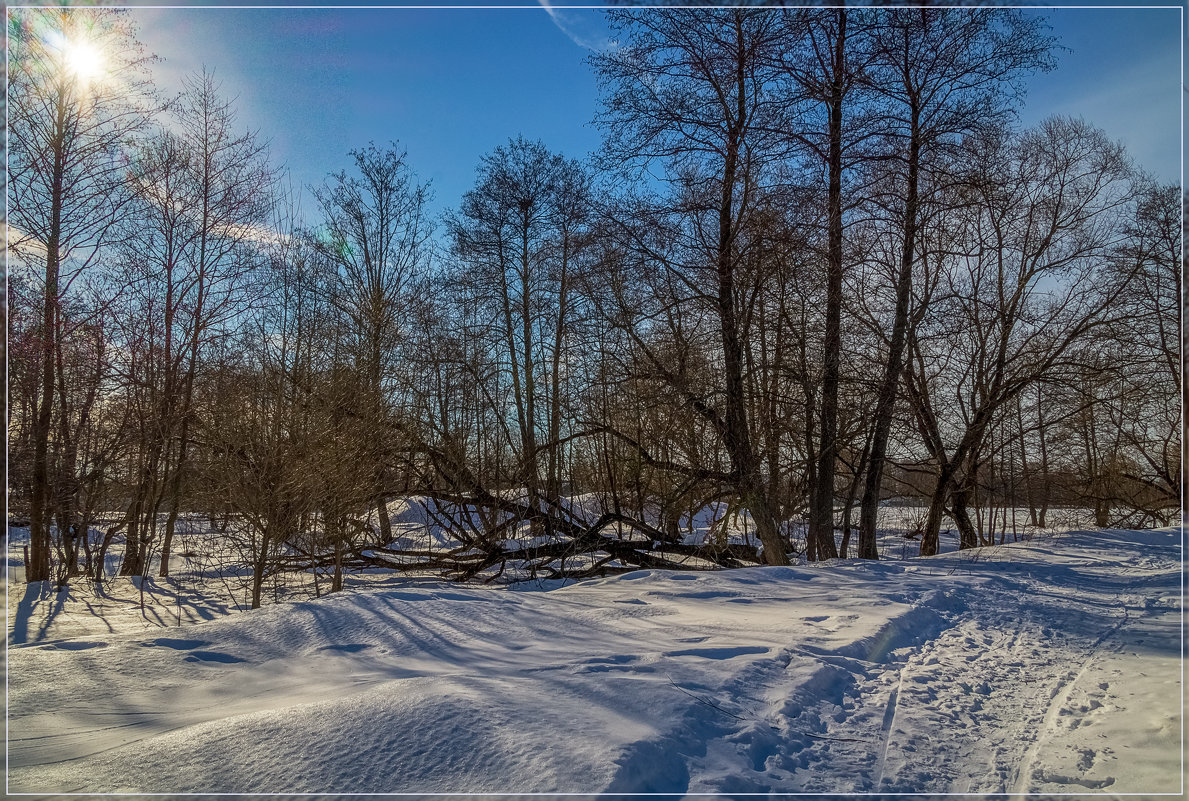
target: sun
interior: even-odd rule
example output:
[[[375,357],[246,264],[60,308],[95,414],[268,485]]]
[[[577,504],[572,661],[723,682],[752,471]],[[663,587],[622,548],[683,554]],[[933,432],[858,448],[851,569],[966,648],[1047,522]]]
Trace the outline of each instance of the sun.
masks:
[[[65,65],[68,71],[83,81],[89,81],[101,77],[104,71],[104,59],[101,50],[90,42],[84,41],[73,41],[67,40],[62,47],[62,53]]]

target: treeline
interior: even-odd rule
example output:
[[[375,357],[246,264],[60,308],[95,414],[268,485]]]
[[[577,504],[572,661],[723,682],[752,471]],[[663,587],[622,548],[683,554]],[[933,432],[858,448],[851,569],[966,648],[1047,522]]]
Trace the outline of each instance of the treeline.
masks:
[[[453,566],[458,576],[488,574],[516,558],[547,574],[588,572],[607,565],[673,566],[680,556],[718,565],[876,555],[876,511],[889,494],[924,500],[921,553],[936,553],[944,516],[956,525],[963,548],[991,542],[1008,508],[1024,507],[1037,527],[1057,505],[1091,507],[1099,525],[1170,523],[1181,497],[1181,190],[1150,180],[1116,143],[1085,121],[1056,118],[1022,131],[1013,116],[1029,77],[1054,65],[1043,19],[1004,9],[613,10],[618,45],[589,59],[601,82],[603,151],[584,163],[517,136],[480,161],[473,188],[443,217],[430,214],[430,192],[398,147],[361,147],[313,193],[317,207],[301,220],[261,137],[238,127],[233,106],[210,75],[194,75],[178,98],[157,91],[128,15],[118,11],[23,9],[11,15],[9,66],[9,513],[32,527],[28,581],[101,574],[113,538],[125,541],[122,575],[166,574],[179,522],[197,513],[219,522],[252,572],[255,606],[269,570],[360,562],[393,540],[387,502],[418,496],[460,545],[448,554],[387,548],[385,564]],[[681,529],[713,504],[745,515],[759,549],[717,536],[692,544]],[[102,50],[105,74],[89,75],[71,65],[72,41]]]

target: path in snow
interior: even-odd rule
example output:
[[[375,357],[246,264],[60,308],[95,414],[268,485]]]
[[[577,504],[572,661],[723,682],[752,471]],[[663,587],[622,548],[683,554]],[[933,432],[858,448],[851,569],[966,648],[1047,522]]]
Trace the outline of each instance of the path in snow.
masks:
[[[877,637],[819,655],[816,671],[791,660],[789,680],[764,683],[775,691],[754,724],[739,726],[717,739],[718,762],[693,789],[708,792],[873,792],[1072,793],[1109,788],[1113,792],[1179,792],[1181,788],[1180,582],[1175,538],[1130,533],[1077,535],[1056,548],[1058,552],[1087,537],[1108,548],[1089,558],[1079,549],[1064,557],[1047,554],[1051,543],[1000,550],[995,560],[963,566],[952,560],[954,590],[935,594],[886,624]]]
[[[513,592],[440,585],[357,593],[271,608],[167,631],[64,639],[10,650],[10,790],[22,792],[355,792],[365,791],[706,792],[1177,792],[1181,787],[1180,558],[1178,532],[1091,532],[931,559],[689,574],[643,571],[548,592]]]

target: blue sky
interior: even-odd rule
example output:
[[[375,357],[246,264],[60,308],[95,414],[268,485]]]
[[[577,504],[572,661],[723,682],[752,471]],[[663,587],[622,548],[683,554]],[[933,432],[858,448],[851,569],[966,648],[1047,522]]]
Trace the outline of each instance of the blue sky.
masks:
[[[204,66],[213,70],[228,94],[236,96],[242,122],[271,139],[276,159],[290,169],[295,185],[319,184],[328,173],[348,166],[347,150],[371,142],[399,141],[421,178],[433,181],[437,210],[455,206],[472,183],[479,156],[516,134],[542,139],[550,148],[579,158],[598,146],[599,132],[590,124],[597,107],[597,83],[584,58],[607,35],[600,11],[559,8],[228,9],[182,7],[134,10],[146,46],[166,59],[155,71],[165,86]],[[1081,116],[1126,142],[1135,159],[1166,182],[1180,180],[1181,118],[1181,9],[1062,9],[1042,11],[1068,51],[1059,53],[1058,70],[1034,78],[1021,119],[1028,125],[1054,113]]]
[[[347,150],[374,142],[397,141],[422,179],[432,181],[439,208],[456,206],[463,192],[471,186],[479,157],[518,133],[543,140],[550,148],[579,158],[598,146],[600,136],[591,125],[597,98],[596,80],[584,61],[588,51],[573,42],[542,9],[222,10],[189,8],[138,10],[144,42],[168,61],[155,70],[166,83],[207,65],[238,102],[243,121],[272,140],[277,158],[287,164],[297,185],[321,182],[327,173],[348,166]]]
[[[1052,114],[1081,116],[1126,143],[1133,158],[1164,182],[1181,181],[1181,70],[1182,14],[1179,8],[1072,9],[1066,8],[1032,12],[1045,16],[1066,50],[1059,52],[1057,70],[1034,77],[1020,121],[1030,125]]]

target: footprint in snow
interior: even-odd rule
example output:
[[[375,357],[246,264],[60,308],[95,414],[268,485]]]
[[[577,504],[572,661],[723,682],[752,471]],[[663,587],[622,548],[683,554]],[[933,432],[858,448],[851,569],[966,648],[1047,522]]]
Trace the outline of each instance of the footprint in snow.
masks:
[[[106,647],[108,643],[101,641],[66,641],[54,643],[44,646],[44,649],[55,650],[62,650],[75,651]]]
[[[1101,779],[1093,779],[1082,776],[1068,776],[1057,773],[1050,773],[1041,767],[1034,775],[1035,783],[1047,783],[1063,785],[1075,785],[1091,790],[1099,790],[1114,784],[1115,778],[1107,776]]]
[[[738,597],[739,593],[729,591],[707,590],[698,592],[687,592],[682,594],[682,599],[695,599],[699,600],[725,598],[733,599]]]
[[[472,601],[483,600],[476,596],[457,593],[440,591],[436,591],[432,597],[435,599],[459,601]]]
[[[145,647],[152,647],[159,646],[169,648],[175,650],[189,650],[209,644],[209,641],[188,639],[178,639],[162,637],[140,643]]]
[[[667,652],[662,655],[667,657],[684,656],[693,656],[718,660],[728,659],[744,655],[769,653],[770,649],[765,647],[753,646],[740,646],[738,647],[718,647],[696,648]]]
[[[639,658],[634,655],[625,654],[602,657],[598,657],[587,660],[580,664],[591,665],[614,664],[627,664],[635,661]]]
[[[639,658],[634,655],[615,655],[606,657],[596,657],[577,664],[578,672],[587,673],[597,673],[613,671],[630,670],[642,672],[652,672],[652,668],[638,665]]]
[[[185,657],[185,661],[194,662],[214,662],[227,664],[232,663],[245,662],[246,660],[232,655],[219,652],[203,651],[194,651]]]

